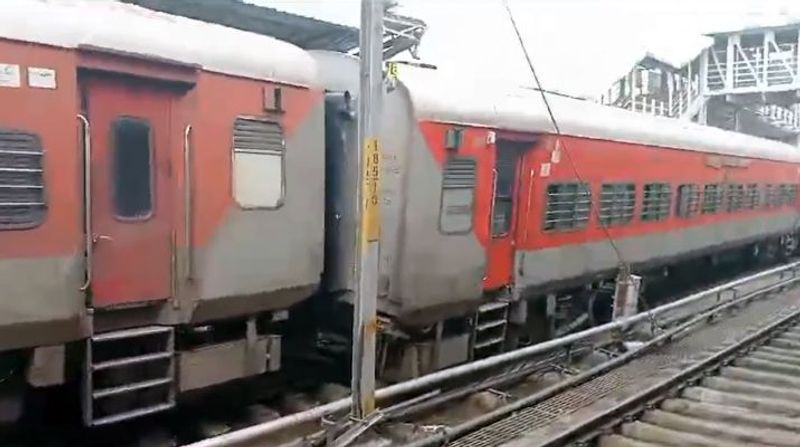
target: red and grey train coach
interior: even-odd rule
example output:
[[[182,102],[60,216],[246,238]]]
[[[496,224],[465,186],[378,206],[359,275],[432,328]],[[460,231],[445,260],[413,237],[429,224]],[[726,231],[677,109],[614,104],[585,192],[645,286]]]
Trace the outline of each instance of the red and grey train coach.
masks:
[[[322,91],[314,86],[316,69],[313,59],[301,49],[271,38],[155,12],[114,1],[13,0],[0,2],[0,189],[0,375],[12,377],[0,385],[0,399],[17,402],[25,382],[36,388],[80,381],[86,424],[101,425],[171,408],[178,393],[280,369],[280,326],[288,317],[288,308],[317,291],[323,266],[324,234],[324,104]]]
[[[181,393],[279,371],[289,325],[307,332],[346,328],[353,279],[355,220],[355,135],[356,61],[343,55],[307,52],[274,39],[151,11],[111,0],[8,0],[0,3],[0,162],[0,366],[3,409],[21,405],[25,390],[79,383],[85,423],[103,425],[169,409]],[[427,73],[404,73],[385,97],[383,123],[382,223],[379,290],[382,335],[380,373],[387,381],[409,377],[502,350],[515,328],[540,324],[540,304],[613,277],[622,257],[636,272],[670,266],[732,250],[781,242],[791,249],[797,221],[798,153],[786,145],[674,121],[656,119],[554,95],[551,102],[564,134],[557,136],[537,92],[480,85],[463,88]]]
[[[551,325],[558,301],[570,297],[586,310],[623,263],[638,273],[669,270],[693,262],[713,262],[719,255],[795,250],[798,219],[798,179],[800,175],[800,151],[789,145],[685,122],[642,115],[566,97],[547,94],[561,133],[557,134],[539,91],[466,83],[408,67],[383,103],[383,154],[380,307],[389,324],[379,362],[386,377],[403,378],[501,351],[515,333],[535,336]],[[329,180],[340,185],[331,191],[347,190],[355,174],[336,149],[354,154],[353,121],[343,91],[356,92],[357,61],[341,54],[315,53],[324,83],[329,91]],[[340,240],[339,250],[329,254],[345,264],[353,258],[346,249],[354,222],[339,219],[353,205],[345,195],[329,194],[329,240]],[[349,271],[340,271],[333,282],[340,287],[352,280]]]

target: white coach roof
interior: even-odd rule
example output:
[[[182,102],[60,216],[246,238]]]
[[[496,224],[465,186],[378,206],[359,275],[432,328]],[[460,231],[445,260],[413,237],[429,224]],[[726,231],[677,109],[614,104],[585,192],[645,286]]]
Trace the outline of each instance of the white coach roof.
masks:
[[[800,162],[800,149],[787,144],[670,118],[657,117],[548,93],[548,99],[561,132],[566,135],[634,143],[736,156],[795,162]],[[399,78],[408,87],[417,118],[421,119],[529,132],[554,133],[554,129],[539,91],[521,88],[511,90],[496,86],[489,82],[467,83],[442,76],[430,71],[402,67]]]
[[[198,65],[209,71],[299,85],[310,85],[314,83],[316,72],[314,60],[302,49],[270,37],[158,12],[112,0],[0,0],[0,38],[32,42],[60,47],[75,48],[82,45]],[[8,60],[1,60],[5,63],[14,63]]]

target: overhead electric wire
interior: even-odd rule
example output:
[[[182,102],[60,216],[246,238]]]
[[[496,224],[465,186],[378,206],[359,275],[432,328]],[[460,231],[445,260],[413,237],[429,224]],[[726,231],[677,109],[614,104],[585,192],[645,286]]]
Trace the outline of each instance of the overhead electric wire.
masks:
[[[563,139],[561,130],[552,108],[545,89],[543,87],[530,55],[522,37],[510,6],[508,0],[503,0],[503,3],[520,46],[532,75],[536,84],[536,89],[540,94],[557,137],[557,142],[563,150],[566,159],[578,181],[582,184],[586,184],[580,172],[569,151],[566,143]],[[589,201],[590,213],[596,216],[598,223],[617,258],[619,270],[630,273],[629,265],[624,256],[610,232],[608,228],[604,223],[599,210],[594,204],[591,198],[591,189],[589,193]],[[652,308],[644,295],[640,294],[639,300],[643,305],[645,310],[649,312]]]

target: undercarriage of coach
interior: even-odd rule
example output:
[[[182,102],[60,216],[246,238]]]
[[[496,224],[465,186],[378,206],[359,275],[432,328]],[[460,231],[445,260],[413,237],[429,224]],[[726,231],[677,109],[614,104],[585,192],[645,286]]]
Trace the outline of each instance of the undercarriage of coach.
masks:
[[[378,347],[376,358],[378,378],[387,384],[419,376],[453,365],[494,355],[504,351],[540,342],[611,321],[614,315],[614,300],[617,289],[617,272],[611,272],[543,288],[520,291],[518,299],[508,288],[486,295],[481,305],[467,313],[448,316],[436,323],[419,326],[406,325],[386,315],[380,317]],[[677,297],[731,278],[753,269],[767,266],[797,255],[797,235],[783,235],[760,241],[659,264],[634,266],[632,272],[639,278],[636,308],[639,312],[663,304]],[[349,368],[351,329],[349,316],[353,309],[343,299],[335,303],[336,309],[320,310],[319,306],[330,301],[320,300],[317,304],[317,314],[325,316],[316,337],[316,351],[321,358],[338,359],[334,363],[345,369]],[[337,376],[346,381],[350,374],[348,370]]]

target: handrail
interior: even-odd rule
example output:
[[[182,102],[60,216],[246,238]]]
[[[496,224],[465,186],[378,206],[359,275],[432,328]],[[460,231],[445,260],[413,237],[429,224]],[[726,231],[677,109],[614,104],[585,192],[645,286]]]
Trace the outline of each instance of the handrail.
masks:
[[[488,225],[488,233],[490,241],[495,237],[494,232],[494,214],[496,201],[496,197],[498,177],[498,172],[496,168],[492,168],[492,190],[490,198],[491,200],[489,212]]]
[[[654,309],[552,340],[425,375],[418,378],[379,389],[375,396],[378,401],[397,397],[424,390],[443,383],[486,371],[515,362],[522,361],[559,349],[632,327],[637,324],[653,321],[658,316],[722,293],[734,290],[738,286],[773,275],[789,271],[794,272],[800,267],[800,261],[773,268],[692,294],[682,299],[661,306]],[[197,442],[184,447],[230,447],[242,445],[253,445],[253,441],[288,428],[315,421],[329,415],[347,410],[351,404],[351,397],[347,397],[308,410]]]
[[[91,137],[89,120],[83,114],[78,114],[77,119],[83,124],[83,170],[83,183],[84,229],[85,237],[84,241],[86,262],[85,261],[86,277],[85,283],[80,288],[81,291],[87,291],[91,285],[93,264],[93,247],[94,241],[92,231],[92,211],[91,188]]]
[[[194,262],[193,239],[193,193],[192,170],[191,134],[193,129],[193,125],[189,124],[184,129],[184,191],[184,241],[187,255],[186,276],[187,280],[192,280],[194,277]]]

